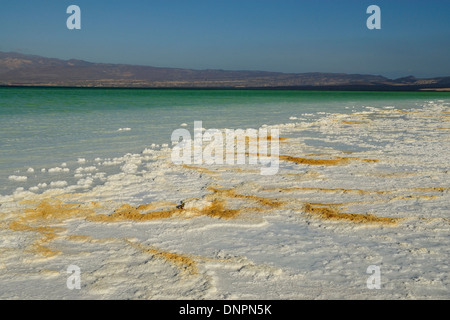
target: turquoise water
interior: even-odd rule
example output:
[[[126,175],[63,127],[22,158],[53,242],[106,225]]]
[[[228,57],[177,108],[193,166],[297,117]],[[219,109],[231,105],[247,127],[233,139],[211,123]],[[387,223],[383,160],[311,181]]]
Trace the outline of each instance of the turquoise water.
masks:
[[[0,195],[9,192],[11,183],[7,177],[11,175],[23,175],[30,166],[35,169],[55,167],[64,162],[73,162],[80,158],[93,159],[97,157],[116,157],[129,153],[138,153],[152,144],[170,143],[171,133],[185,122],[192,131],[194,121],[203,121],[204,128],[258,128],[264,124],[270,125],[293,122],[289,117],[300,117],[307,112],[309,118],[319,117],[323,112],[339,112],[346,113],[362,110],[365,106],[378,107],[394,106],[398,108],[420,107],[427,101],[440,99],[445,100],[450,99],[450,93],[412,92],[363,92],[313,91],[237,90],[179,90],[99,89],[0,88]],[[131,129],[119,131],[122,127]]]

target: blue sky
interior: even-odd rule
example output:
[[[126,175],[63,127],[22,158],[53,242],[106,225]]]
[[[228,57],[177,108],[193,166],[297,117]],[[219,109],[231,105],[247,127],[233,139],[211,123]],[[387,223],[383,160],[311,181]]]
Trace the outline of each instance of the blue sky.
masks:
[[[411,76],[426,77],[450,75],[450,0],[338,0],[160,0],[156,1],[120,0],[2,0],[0,7],[0,51],[12,51],[65,59],[75,58],[95,62],[121,63],[199,69],[258,70],[288,72],[334,72],[379,74],[389,77]],[[369,30],[366,26],[366,8],[373,3],[381,8],[381,30]],[[67,7],[74,4],[81,8],[81,30],[67,30]]]

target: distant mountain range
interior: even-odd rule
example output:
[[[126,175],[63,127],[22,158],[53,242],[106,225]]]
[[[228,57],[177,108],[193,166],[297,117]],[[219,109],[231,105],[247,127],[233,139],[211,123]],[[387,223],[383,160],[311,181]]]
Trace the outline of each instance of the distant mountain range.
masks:
[[[63,60],[32,55],[0,52],[0,86],[40,86],[63,87],[116,87],[139,88],[270,88],[305,89],[376,90],[450,90],[450,77],[442,77],[426,79],[418,79],[412,76],[396,79],[390,79],[377,75],[348,74],[340,73],[291,73],[252,71],[198,70],[117,64],[93,63],[80,60]]]

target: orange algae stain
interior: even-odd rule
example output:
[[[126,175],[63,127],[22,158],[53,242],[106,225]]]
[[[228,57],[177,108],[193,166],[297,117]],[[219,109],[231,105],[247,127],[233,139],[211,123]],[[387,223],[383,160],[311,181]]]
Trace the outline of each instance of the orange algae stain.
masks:
[[[287,140],[290,138],[284,137],[278,137],[278,142],[280,142],[282,144],[289,144],[289,142],[285,140]],[[269,137],[268,135],[267,140],[263,138],[261,138],[259,139],[259,143],[263,142],[264,141],[271,142],[273,138],[270,135]]]
[[[36,227],[22,224],[14,220],[9,226],[11,230],[24,232],[28,231],[35,232],[39,234],[39,238],[33,242],[31,246],[27,250],[34,253],[40,254],[47,257],[55,256],[61,253],[61,252],[57,250],[53,250],[46,246],[51,241],[58,237],[58,233],[64,231],[64,228],[48,227],[42,227],[44,226]]]
[[[417,175],[421,173],[413,172],[365,172],[363,173],[367,176],[371,176],[384,178],[395,177],[405,177],[415,175]]]
[[[41,244],[35,243],[32,247],[32,252],[39,254],[45,257],[53,257],[63,253],[59,250],[52,249],[47,246],[45,246]]]
[[[66,240],[76,242],[89,242],[93,240],[93,238],[91,236],[87,235],[69,235],[65,237]]]
[[[238,198],[244,199],[253,200],[264,206],[268,207],[277,208],[283,205],[283,202],[279,201],[279,200],[263,197],[250,195],[234,194],[233,193],[233,197]]]
[[[240,210],[230,209],[225,208],[224,203],[224,201],[216,200],[214,200],[210,205],[200,210],[200,214],[202,215],[206,215],[214,218],[229,219],[230,219],[234,218],[240,214]]]
[[[125,242],[142,252],[150,254],[158,258],[165,260],[174,265],[182,271],[191,274],[198,274],[197,262],[187,255],[170,252],[164,251],[156,248],[152,246],[148,246],[138,243],[132,242],[126,239]]]
[[[260,206],[275,208],[283,204],[278,200],[250,195],[237,194],[234,189],[218,189],[210,188],[213,193],[206,196],[209,205],[202,208],[185,209],[183,204],[178,206],[174,203],[164,202],[156,202],[135,206],[124,204],[117,208],[109,215],[99,214],[94,210],[102,207],[98,202],[87,202],[87,204],[71,203],[66,203],[59,199],[46,199],[39,201],[28,201],[22,203],[31,207],[23,210],[20,218],[6,225],[10,230],[21,232],[33,232],[37,234],[37,239],[32,242],[28,249],[34,253],[48,257],[56,256],[62,252],[49,247],[49,242],[62,237],[67,241],[80,242],[92,242],[97,240],[89,236],[79,235],[60,235],[67,229],[60,226],[65,220],[81,218],[93,222],[140,221],[145,221],[168,218],[188,214],[187,217],[204,216],[222,219],[233,219],[241,213],[242,209],[227,208],[226,199],[233,198],[244,199],[257,202]],[[245,207],[245,209],[256,211],[266,210],[266,208],[256,207]],[[175,258],[168,254],[167,258]]]
[[[341,207],[345,205],[352,204],[350,203],[326,203],[328,204],[320,203],[315,203],[309,202],[308,204],[314,207]]]
[[[195,166],[191,166],[184,164],[183,163],[183,168],[187,169],[196,170],[201,173],[204,173],[210,175],[217,175],[220,173],[203,167]]]
[[[438,198],[438,196],[420,195],[421,194],[417,195],[413,195],[401,196],[396,196],[390,199],[393,200],[404,200],[417,199],[415,200],[421,199],[426,200],[430,200]]]
[[[303,187],[305,188],[299,187],[293,187],[289,188],[279,188],[276,190],[289,191],[298,191],[296,190],[303,191],[313,191],[328,192],[332,192],[353,193],[364,194],[377,193],[382,193],[384,192],[374,191],[368,191],[360,189],[356,189],[336,188],[309,188]],[[267,190],[272,190],[270,189],[264,189]]]
[[[400,110],[398,109],[394,111],[397,111],[395,112],[402,113],[414,113],[412,111]]]
[[[71,234],[73,235],[68,235],[64,237],[65,240],[73,242],[90,243],[101,243],[99,244],[121,241],[121,239],[115,238],[95,238],[89,235],[85,235]]]
[[[280,141],[284,141],[290,139],[286,137],[278,137],[279,142]],[[268,136],[267,139],[267,141],[272,141],[272,137],[270,136]],[[260,137],[260,140],[266,140],[262,137]]]
[[[175,203],[169,203],[174,206],[174,208],[158,211],[148,211],[158,207],[161,203],[152,203],[136,206],[132,206],[128,204],[124,204],[120,207],[115,210],[111,215],[103,215],[103,214],[87,217],[88,221],[100,222],[104,222],[131,221],[148,221],[158,219],[164,219],[172,217],[175,214],[182,211],[182,209],[177,208]]]
[[[311,157],[317,157],[326,156],[326,154],[314,153],[309,153],[311,154],[307,154],[306,156]]]
[[[339,122],[346,124],[371,124],[368,122],[364,122],[354,121],[342,120]]]
[[[323,176],[322,175],[321,173],[316,171],[309,170],[307,172],[291,173],[287,173],[282,175],[288,177],[297,177],[308,178],[319,179]]]
[[[272,136],[268,135],[270,136],[264,137],[258,137],[260,136],[255,137],[249,136],[245,136],[245,138],[244,142],[246,146],[251,145],[258,145],[264,143],[266,144],[270,143],[275,140]],[[287,143],[286,140],[290,139],[286,137],[279,137],[276,139],[277,142],[286,143]]]
[[[443,192],[449,190],[450,190],[450,187],[431,187],[427,188],[414,188],[410,190],[419,191],[430,191]]]
[[[234,198],[251,200],[255,201],[264,206],[272,207],[276,208],[281,206],[284,204],[282,202],[276,199],[274,199],[263,197],[253,195],[249,195],[239,194],[233,189],[219,189],[212,187],[207,188],[211,191],[213,191],[215,195],[219,195],[223,197],[230,198]]]
[[[421,188],[404,189],[383,191],[369,190],[356,189],[338,188],[318,188],[296,187],[291,187],[289,188],[266,188],[262,190],[267,191],[311,191],[326,192],[330,192],[334,193],[339,192],[346,194],[347,193],[356,193],[361,195],[368,194],[375,194],[382,195],[393,194],[401,192],[410,191],[422,191],[439,192],[443,192],[450,189],[449,187],[443,187]],[[434,199],[438,197],[436,196],[425,195],[419,194],[413,194],[411,195],[401,195],[393,197],[391,200],[398,199],[409,199],[413,198],[422,199]]]
[[[170,218],[175,216],[188,218],[202,216],[207,216],[222,219],[231,219],[236,217],[240,214],[241,210],[227,208],[225,198],[242,198],[254,200],[265,206],[275,207],[281,205],[274,200],[253,196],[249,196],[237,194],[231,189],[227,189],[221,190],[210,187],[209,189],[214,193],[206,195],[206,200],[210,203],[202,208],[192,208],[186,209],[183,202],[179,205],[172,203],[166,203],[166,206],[171,204],[172,208],[156,211],[148,211],[157,207],[153,203],[137,206],[133,206],[125,204],[115,210],[112,214],[108,215],[101,214],[87,217],[87,221],[100,222],[109,222],[132,221],[142,222],[147,221]]]
[[[354,157],[336,157],[336,159],[321,159],[307,158],[295,157],[287,155],[279,155],[279,159],[299,164],[314,165],[323,165],[328,166],[339,165],[343,165],[348,163],[351,161],[362,161],[364,162],[375,163],[380,161],[376,159],[366,159]]]
[[[25,219],[27,221],[51,221],[56,222],[65,220],[69,218],[74,218],[85,217],[91,215],[95,213],[92,207],[96,207],[97,205],[92,205],[92,203],[88,205],[84,205],[72,203],[64,203],[59,200],[50,199],[40,202],[36,208],[24,210],[25,216],[21,219]]]
[[[253,170],[246,168],[245,170],[241,168],[237,167],[228,167],[223,169],[226,171],[232,171],[242,173],[259,173],[260,171],[259,169],[255,169]]]
[[[257,202],[260,206],[275,208],[279,207],[284,204],[278,200],[252,195],[247,195],[236,193],[235,189],[220,189],[213,187],[207,188],[214,193],[207,195],[206,199],[211,199],[212,201],[210,205],[198,211],[199,215],[205,215],[216,218],[227,219],[231,219],[237,217],[243,210],[243,209],[255,211],[261,211],[264,209],[260,207],[243,207],[239,209],[234,209],[226,208],[226,203],[225,199],[243,199]]]
[[[335,165],[340,165],[348,163],[348,160],[342,159],[321,159],[305,158],[295,157],[287,155],[280,155],[278,160],[282,160],[296,163],[296,164],[317,165],[326,165],[330,166]]]
[[[153,203],[137,206],[132,206],[128,204],[125,204],[118,208],[110,215],[99,215],[87,217],[87,220],[95,222],[109,222],[132,221],[136,221],[141,222],[174,217],[174,216],[185,217],[210,216],[210,217],[228,219],[234,218],[239,215],[240,210],[230,209],[225,206],[226,203],[222,196],[225,191],[213,190],[213,194],[207,195],[206,199],[210,200],[208,205],[203,208],[194,208],[184,209],[184,203],[177,205],[174,203],[166,203],[166,206],[171,204],[172,208],[158,211],[148,211],[156,207]]]
[[[333,205],[325,204],[318,204],[306,203],[304,206],[304,211],[325,220],[343,220],[350,221],[354,223],[375,223],[392,224],[396,224],[400,219],[398,218],[380,217],[370,214],[343,213]]]
[[[68,219],[75,218],[83,218],[95,214],[95,211],[92,209],[93,203],[87,206],[76,204],[68,204],[56,199],[45,199],[38,204],[35,208],[30,208],[24,209],[22,217],[10,223],[9,228],[14,231],[23,232],[35,232],[40,236],[32,244],[29,248],[30,251],[47,257],[55,256],[61,253],[61,251],[50,249],[47,245],[55,239],[60,237],[60,233],[66,230],[65,228],[52,226],[58,224]]]
[[[252,142],[252,143],[265,141],[266,142],[270,142],[275,139],[271,137],[270,135],[266,136],[267,137],[257,135],[256,137],[246,135],[245,138],[246,142]],[[286,137],[278,137],[277,140],[280,141],[284,141],[288,139],[290,139]]]
[[[376,163],[380,161],[377,159],[369,159],[354,157],[345,157],[343,158],[338,158],[340,159],[344,159],[354,161],[352,160],[357,161],[359,161],[371,163]]]

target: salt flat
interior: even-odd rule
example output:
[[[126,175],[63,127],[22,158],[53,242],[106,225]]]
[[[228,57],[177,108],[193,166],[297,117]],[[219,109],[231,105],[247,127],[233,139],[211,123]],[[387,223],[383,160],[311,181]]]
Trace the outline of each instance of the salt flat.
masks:
[[[259,165],[174,165],[169,147],[147,148],[140,153],[110,158],[84,159],[61,169],[51,183],[39,184],[25,175],[12,175],[11,180],[24,185],[12,194],[0,196],[0,299],[446,299],[450,298],[449,260],[450,246],[450,176],[449,172],[450,146],[450,102],[433,100],[421,108],[408,109],[400,107],[368,108],[352,113],[329,113],[310,118],[308,114],[293,114],[289,123],[266,127],[281,130],[279,173],[269,176],[260,175]],[[81,289],[69,290],[67,267],[77,265],[81,271]],[[367,268],[374,265],[380,268],[381,289],[369,289]],[[28,175],[49,174],[30,170]]]

